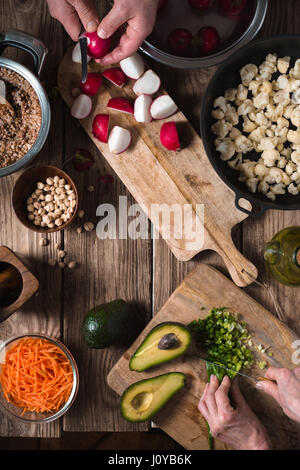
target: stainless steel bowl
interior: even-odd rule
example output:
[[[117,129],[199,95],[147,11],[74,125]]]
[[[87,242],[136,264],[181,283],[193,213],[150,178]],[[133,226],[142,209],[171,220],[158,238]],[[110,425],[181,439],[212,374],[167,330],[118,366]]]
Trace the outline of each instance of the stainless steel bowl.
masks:
[[[27,153],[15,163],[6,167],[0,169],[0,177],[6,176],[15,172],[29,164],[41,150],[47,137],[49,131],[51,115],[50,110],[50,106],[47,95],[38,77],[42,68],[47,53],[47,49],[41,41],[32,36],[17,30],[10,30],[0,34],[0,67],[4,67],[18,73],[30,83],[38,97],[41,109],[41,125],[39,133],[35,142]],[[30,53],[34,61],[34,68],[36,75],[26,67],[15,61],[2,57],[1,55],[5,48],[11,46],[18,48]]]
[[[193,69],[213,66],[225,61],[228,57],[241,47],[250,42],[256,35],[260,29],[264,21],[266,15],[268,4],[268,0],[252,0],[248,2],[248,14],[249,18],[244,18],[244,26],[240,24],[240,29],[234,32],[232,20],[227,19],[218,15],[216,11],[208,12],[201,12],[201,16],[196,13],[191,14],[191,10],[187,4],[181,0],[172,0],[173,4],[177,1],[177,6],[173,5],[173,12],[167,10],[164,15],[158,20],[153,32],[141,46],[140,50],[152,58],[168,66],[185,69]],[[221,34],[221,39],[223,34],[229,36],[224,42],[224,48],[215,53],[208,56],[187,58],[172,55],[159,47],[159,42],[165,43],[168,35],[173,29],[181,27],[191,30],[195,35],[200,28],[206,24],[211,25],[215,25]]]

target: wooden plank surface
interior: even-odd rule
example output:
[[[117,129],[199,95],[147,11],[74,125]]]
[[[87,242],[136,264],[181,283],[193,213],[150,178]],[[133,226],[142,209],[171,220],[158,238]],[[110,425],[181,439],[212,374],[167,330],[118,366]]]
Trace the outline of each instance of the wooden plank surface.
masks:
[[[167,406],[153,418],[156,424],[187,449],[208,449],[206,422],[197,410],[197,404],[206,382],[205,363],[196,356],[187,354],[178,359],[141,373],[129,371],[129,359],[151,329],[161,322],[168,321],[176,321],[185,325],[198,318],[205,318],[211,308],[226,306],[243,321],[247,323],[249,332],[254,344],[269,345],[274,357],[268,357],[253,350],[256,361],[252,368],[246,373],[257,378],[262,372],[255,363],[263,359],[267,361],[269,365],[292,368],[293,341],[298,337],[280,321],[215,269],[205,264],[200,264],[185,278],[183,282],[174,292],[140,336],[118,362],[109,374],[108,379],[110,386],[120,394],[131,384],[137,381],[164,373],[173,371],[184,372],[187,377],[187,386],[183,391],[177,394]],[[255,389],[255,382],[239,377],[246,399],[263,421],[267,428],[275,449],[298,448],[300,443],[300,425],[285,417],[279,405],[271,398]],[[220,442],[217,448],[225,448]]]

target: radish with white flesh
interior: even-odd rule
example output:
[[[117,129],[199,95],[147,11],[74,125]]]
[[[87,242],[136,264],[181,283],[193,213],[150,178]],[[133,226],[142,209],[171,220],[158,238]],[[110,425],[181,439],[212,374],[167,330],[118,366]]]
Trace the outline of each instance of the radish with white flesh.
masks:
[[[131,56],[127,58],[120,61],[120,66],[122,70],[125,74],[128,77],[136,80],[140,78],[144,72],[144,64],[143,60],[139,54],[136,53]]]
[[[81,119],[88,117],[92,110],[92,106],[93,106],[92,100],[89,96],[84,94],[80,94],[75,100],[71,108],[71,114],[74,118]]]
[[[161,142],[163,146],[169,150],[171,150],[176,151],[181,149],[180,144],[176,123],[172,121],[173,122],[168,122],[163,124],[161,128],[160,137]]]
[[[103,76],[112,83],[120,88],[125,84],[126,80],[126,76],[123,71],[119,68],[111,68],[106,70],[102,73],[102,77]]]
[[[112,98],[108,101],[107,106],[107,108],[116,110],[129,114],[133,114],[133,108],[131,103],[125,98],[119,97],[121,98]]]
[[[140,95],[144,94],[151,95],[155,93],[159,90],[161,83],[161,81],[158,75],[152,70],[147,70],[135,83],[133,87],[133,90],[136,95]]]
[[[82,64],[81,54],[80,43],[78,42],[75,46],[72,53],[72,58],[73,62]],[[88,54],[87,56],[87,61],[88,63],[91,59],[91,58]]]
[[[152,103],[152,97],[149,95],[144,94],[137,97],[134,104],[134,116],[137,122],[147,123],[152,121],[152,117],[150,111],[150,107]]]
[[[150,111],[153,118],[154,119],[164,119],[172,115],[178,110],[177,106],[174,102],[169,95],[162,95],[154,100],[151,106]]]
[[[127,150],[130,145],[131,141],[131,135],[130,131],[119,126],[114,126],[109,136],[108,141],[109,148],[110,152],[117,154],[119,154]]]
[[[97,114],[94,119],[93,121],[92,128],[92,132],[95,138],[99,140],[100,142],[107,143],[108,139],[108,134],[110,117],[106,114]]]

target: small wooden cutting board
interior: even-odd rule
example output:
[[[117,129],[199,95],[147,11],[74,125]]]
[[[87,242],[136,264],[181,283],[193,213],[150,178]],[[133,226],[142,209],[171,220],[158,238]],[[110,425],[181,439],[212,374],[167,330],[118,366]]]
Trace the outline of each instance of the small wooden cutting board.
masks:
[[[222,256],[232,278],[237,285],[244,286],[250,284],[257,275],[257,269],[236,248],[231,237],[232,228],[248,216],[236,208],[234,204],[235,195],[218,176],[208,160],[201,140],[182,112],[178,112],[167,120],[176,121],[180,133],[184,141],[184,148],[178,152],[167,151],[161,144],[159,136],[163,120],[155,121],[145,124],[137,123],[133,116],[107,109],[106,105],[111,97],[126,97],[133,101],[136,97],[132,90],[134,81],[129,80],[127,85],[120,89],[103,78],[103,83],[98,95],[94,99],[94,108],[90,116],[79,121],[99,150],[161,234],[176,257],[182,261],[190,260],[199,252],[206,249],[213,249]],[[155,220],[151,216],[151,207],[156,204],[177,205],[182,208],[186,205],[192,206],[193,220],[204,226],[204,242],[201,248],[192,248],[189,240],[194,238],[188,230],[181,239],[177,237],[182,231],[182,223],[174,217],[171,221]],[[94,116],[99,113],[109,113],[111,117],[111,128],[116,125],[130,129],[132,134],[132,144],[127,151],[119,155],[111,154],[107,145],[96,140],[92,134],[92,124]],[[58,84],[62,97],[70,108],[75,100],[70,93],[74,87],[79,87],[81,75],[81,66],[72,61],[72,49],[70,49],[63,58],[58,71]],[[102,72],[101,66],[92,60],[89,64],[89,71]],[[248,209],[252,207],[248,201],[241,200],[239,204]],[[198,208],[200,204],[204,204],[204,220]],[[161,87],[157,95],[166,93]],[[164,236],[169,231],[170,237]]]
[[[239,319],[246,322],[255,345],[270,346],[269,350],[274,354],[272,358],[253,349],[256,360],[265,360],[269,366],[295,368],[292,359],[293,350],[292,343],[298,338],[291,330],[217,270],[205,264],[201,264],[188,275],[126,353],[120,359],[110,372],[107,379],[109,386],[120,395],[131,384],[140,380],[173,371],[184,372],[187,377],[187,386],[175,395],[161,411],[154,418],[155,423],[186,449],[208,449],[206,423],[196,408],[205,386],[206,378],[205,363],[194,356],[187,354],[178,359],[154,368],[144,373],[133,372],[129,370],[129,360],[131,356],[151,329],[159,323],[167,321],[175,321],[187,324],[193,320],[207,316],[209,310],[214,307],[228,307],[233,313],[238,314]],[[255,382],[250,379],[240,377],[239,382],[244,395],[248,403],[265,425],[276,449],[299,449],[300,441],[300,424],[292,421],[284,415],[280,407],[274,400],[255,388]],[[256,377],[264,374],[256,365],[249,370],[249,375]],[[222,449],[229,448],[220,442],[216,441],[216,449]]]

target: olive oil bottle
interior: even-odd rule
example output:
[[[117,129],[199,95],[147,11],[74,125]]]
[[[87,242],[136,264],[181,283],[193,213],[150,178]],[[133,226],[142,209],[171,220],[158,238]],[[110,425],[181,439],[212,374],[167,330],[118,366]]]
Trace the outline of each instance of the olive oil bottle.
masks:
[[[23,285],[22,277],[19,271],[12,265],[6,262],[0,261],[0,308],[4,308],[14,303],[19,297],[22,291]]]
[[[300,286],[300,226],[295,226],[291,227],[288,227],[282,230],[275,235],[270,242],[265,245],[264,254],[264,258],[269,271],[274,278],[285,285],[294,286]]]

